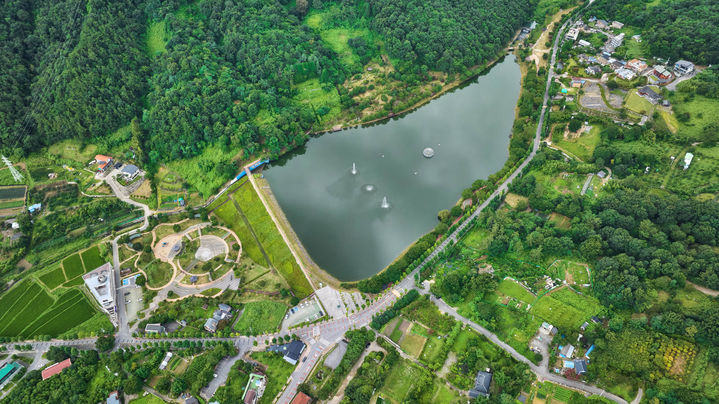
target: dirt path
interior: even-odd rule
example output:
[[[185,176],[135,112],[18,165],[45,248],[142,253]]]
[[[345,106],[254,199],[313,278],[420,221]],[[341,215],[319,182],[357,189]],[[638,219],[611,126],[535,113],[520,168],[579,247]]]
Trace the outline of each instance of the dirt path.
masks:
[[[719,296],[719,291],[713,290],[689,281],[687,281],[687,283],[697,290],[707,295],[714,297]]]
[[[348,384],[355,376],[359,368],[362,364],[365,358],[369,353],[374,352],[381,352],[386,353],[386,351],[382,348],[374,341],[370,344],[369,348],[364,351],[342,383],[337,391],[337,393],[327,404],[339,404],[342,400],[344,396],[344,391]]]

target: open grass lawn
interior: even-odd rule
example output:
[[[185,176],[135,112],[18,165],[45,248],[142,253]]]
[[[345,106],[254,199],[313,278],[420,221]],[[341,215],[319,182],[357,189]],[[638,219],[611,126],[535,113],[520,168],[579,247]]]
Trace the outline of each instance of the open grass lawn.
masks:
[[[449,332],[454,324],[454,320],[450,317],[439,312],[436,306],[429,301],[426,297],[422,297],[416,300],[406,307],[401,310],[402,312],[408,319],[419,322],[430,329],[444,334]]]
[[[71,140],[67,140],[53,144],[48,149],[49,153],[53,154],[60,157],[82,163],[89,163],[98,151],[96,145],[92,144],[88,144],[83,148],[81,143],[78,141],[73,139]]]
[[[602,308],[598,301],[591,297],[584,295],[580,295],[566,287],[544,296],[537,301],[530,311],[534,314],[549,322],[562,330],[579,328],[583,322],[587,321],[590,317],[599,313]]]
[[[699,315],[703,307],[709,307],[711,304],[712,298],[695,289],[690,285],[687,284],[683,289],[677,291],[675,300],[679,302],[679,306],[684,314],[691,315]]]
[[[561,139],[556,145],[567,151],[585,162],[591,160],[594,150],[599,144],[601,140],[600,133],[602,129],[600,125],[594,125],[588,133],[582,133],[579,137],[572,139]]]
[[[166,402],[165,401],[153,395],[148,393],[148,394],[142,397],[130,401],[130,404],[163,404]]]
[[[671,133],[677,133],[679,127],[679,123],[677,119],[676,120],[676,115],[665,110],[661,109],[659,112],[660,116]]]
[[[571,173],[562,173],[549,175],[538,170],[534,170],[530,173],[535,176],[537,183],[548,184],[552,188],[546,188],[547,191],[561,193],[571,193],[580,194],[582,186],[586,180],[587,176],[585,174]]]
[[[81,253],[83,263],[85,267],[85,272],[88,272],[97,268],[104,264],[105,262],[101,256],[100,257],[99,246],[96,245],[91,248]]]
[[[195,189],[197,189],[204,199],[208,198],[218,190],[230,178],[220,175],[213,170],[206,172],[202,167],[208,166],[213,167],[221,163],[227,162],[235,156],[229,155],[220,148],[219,145],[214,144],[206,147],[200,155],[191,158],[181,159],[177,159],[167,163],[168,169],[177,173],[181,173],[185,182],[189,184]]]
[[[256,352],[251,354],[252,358],[267,366],[265,373],[267,377],[267,383],[265,391],[259,402],[259,403],[264,404],[272,403],[275,398],[289,378],[295,367],[287,362],[279,354],[268,352]]]
[[[690,195],[702,193],[714,193],[719,191],[719,146],[712,147],[696,147],[693,153],[694,157],[690,166],[687,170],[683,170],[683,160],[684,154],[676,157],[682,159],[671,172],[671,177],[668,183],[667,188],[672,191]]]
[[[245,335],[258,335],[268,332],[272,332],[277,330],[287,310],[287,306],[283,303],[268,301],[256,301],[247,303],[244,308],[241,316],[235,325],[235,330]]]
[[[165,46],[166,42],[165,38],[166,34],[165,25],[165,20],[157,22],[152,22],[148,28],[147,37],[147,46],[150,56],[154,56],[155,54],[162,53],[166,51]]]
[[[427,388],[423,395],[419,398],[421,403],[446,404],[464,403],[466,400],[461,399],[458,394],[449,388],[442,380],[435,378],[431,388]]]
[[[716,113],[719,109],[719,100],[696,95],[690,99],[686,99],[683,95],[676,95],[670,98],[673,106],[674,114],[677,117],[684,113],[689,113],[689,119],[685,122],[679,122],[680,133],[691,137],[695,137],[701,135],[705,127],[716,120]]]
[[[298,94],[293,98],[298,102],[311,104],[316,110],[322,107],[326,107],[330,109],[324,116],[318,117],[322,121],[330,120],[341,114],[342,110],[339,95],[334,87],[330,86],[326,92],[323,88],[322,85],[316,77],[305,81],[295,86]]]
[[[461,242],[466,246],[478,250],[484,250],[488,247],[490,240],[490,234],[488,230],[476,227],[465,235]]]
[[[79,254],[74,254],[62,260],[62,265],[67,279],[71,279],[81,275],[84,273],[84,268]]]
[[[513,297],[525,303],[530,304],[536,299],[536,297],[516,282],[510,279],[505,279],[500,282],[498,286],[498,291],[507,296]]]
[[[515,209],[519,203],[523,201],[524,202],[528,202],[528,198],[527,197],[512,193],[508,193],[505,197],[505,202],[510,206]]]
[[[651,117],[656,106],[643,97],[638,94],[636,90],[631,90],[627,95],[624,101],[626,108],[634,112],[642,115],[646,115]]]
[[[579,284],[581,285],[590,283],[590,276],[586,267],[581,264],[566,260],[557,260],[547,269],[553,277],[565,280],[569,283]]]
[[[365,28],[356,29],[344,28],[333,28],[321,31],[320,35],[323,41],[328,44],[330,48],[338,54],[343,62],[348,65],[359,63],[360,59],[348,44],[349,38],[362,37],[370,44],[374,42],[370,31]]]
[[[218,217],[230,228],[237,234],[242,245],[243,254],[259,265],[264,266],[268,265],[265,258],[260,249],[259,245],[237,210],[231,200],[229,200],[213,212]],[[249,183],[243,186],[250,186]]]
[[[414,357],[419,358],[422,351],[427,338],[414,332],[410,331],[405,336],[400,345],[403,350]],[[413,328],[420,327],[415,325],[414,324]]]
[[[649,43],[646,41],[639,42],[633,39],[631,39],[631,35],[627,35],[627,39],[624,43],[627,49],[627,60],[634,58],[645,58],[649,53]]]
[[[54,289],[62,284],[66,281],[65,275],[61,267],[58,265],[50,271],[38,276],[41,282],[46,285],[50,290]]]
[[[173,270],[172,266],[168,263],[158,260],[153,260],[148,266],[143,269],[147,275],[147,282],[149,286],[154,287],[160,287],[165,285],[170,281],[173,274]]]
[[[553,223],[559,228],[564,230],[568,230],[571,226],[571,219],[568,217],[558,213],[554,212],[552,213],[551,213],[549,217],[549,221]]]
[[[403,335],[403,323],[405,328],[406,326],[407,328],[406,321],[407,320],[399,320],[394,328],[389,335],[389,338],[396,343],[400,343],[399,342]]]
[[[388,376],[383,387],[379,390],[383,395],[388,397],[397,402],[404,402],[408,392],[413,385],[413,381],[420,377],[422,370],[416,365],[409,361],[404,359],[399,359],[388,373]]]
[[[461,352],[466,350],[468,342],[473,333],[470,329],[463,329],[459,334],[456,339],[451,351],[456,352]]]
[[[233,195],[233,199],[237,202],[247,218],[253,231],[273,265],[282,275],[300,298],[307,296],[312,292],[311,287],[278,230],[251,184],[247,184],[239,189]]]
[[[436,361],[442,361],[445,359],[440,357],[441,352],[444,345],[444,340],[434,337],[427,339],[427,340],[419,358],[422,362],[429,364],[433,363]]]

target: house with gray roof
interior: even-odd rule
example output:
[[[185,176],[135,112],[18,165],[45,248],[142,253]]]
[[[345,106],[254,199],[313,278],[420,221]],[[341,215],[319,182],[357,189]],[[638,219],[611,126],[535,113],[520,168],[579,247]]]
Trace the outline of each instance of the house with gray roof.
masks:
[[[492,374],[487,368],[487,371],[479,371],[476,376],[474,386],[469,392],[469,396],[472,398],[476,398],[479,396],[489,397],[490,393],[490,387],[492,378]]]

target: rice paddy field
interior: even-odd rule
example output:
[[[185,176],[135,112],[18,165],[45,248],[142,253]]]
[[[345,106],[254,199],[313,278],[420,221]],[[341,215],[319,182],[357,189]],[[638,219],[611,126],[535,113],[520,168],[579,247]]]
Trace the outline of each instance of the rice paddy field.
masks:
[[[7,337],[21,337],[26,338],[43,335],[55,337],[79,325],[93,317],[96,311],[85,295],[78,289],[71,289],[62,291],[55,294],[50,294],[34,280],[30,279],[20,282],[0,297],[0,336]]]

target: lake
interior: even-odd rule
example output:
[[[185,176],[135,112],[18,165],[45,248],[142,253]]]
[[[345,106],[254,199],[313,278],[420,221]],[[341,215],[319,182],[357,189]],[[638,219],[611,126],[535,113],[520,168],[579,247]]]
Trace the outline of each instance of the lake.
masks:
[[[354,281],[372,276],[390,263],[413,242],[436,226],[438,211],[451,208],[460,197],[462,191],[477,179],[483,179],[502,168],[508,156],[509,139],[520,89],[520,69],[513,56],[508,56],[469,84],[443,96],[402,117],[372,126],[341,131],[311,138],[301,150],[272,164],[264,173],[279,203],[307,251],[319,266],[341,281]],[[428,146],[435,150],[434,158],[425,158],[421,152]],[[385,196],[388,206],[381,206]],[[354,162],[357,172],[351,173]]]

